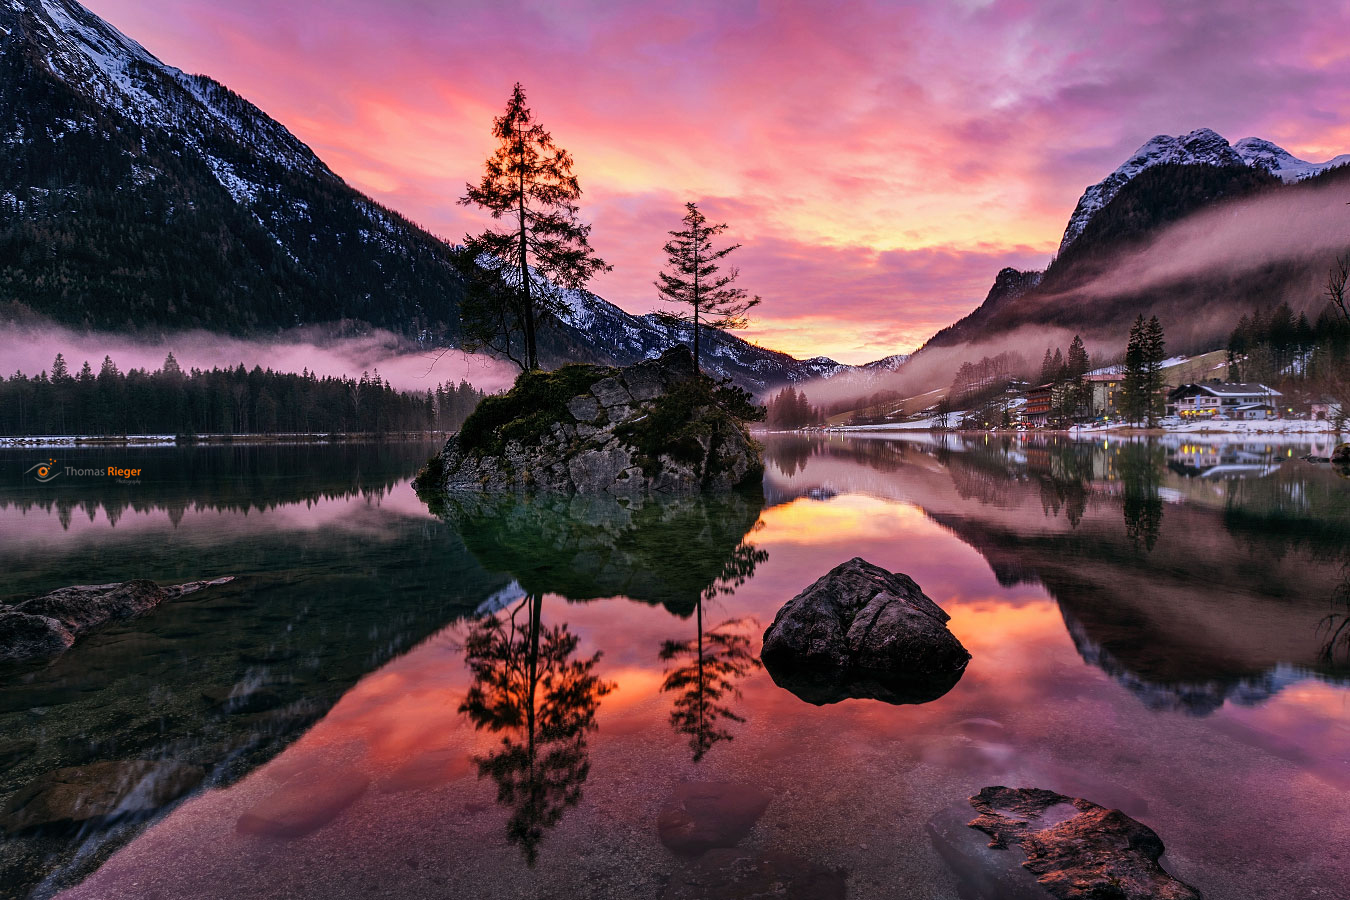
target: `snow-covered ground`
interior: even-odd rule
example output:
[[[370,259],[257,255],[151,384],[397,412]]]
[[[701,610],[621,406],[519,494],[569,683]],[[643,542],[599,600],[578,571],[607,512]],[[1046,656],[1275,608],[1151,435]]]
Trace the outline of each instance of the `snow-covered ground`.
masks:
[[[1188,422],[1179,426],[1163,427],[1153,430],[1171,434],[1227,434],[1250,435],[1291,434],[1318,434],[1333,435],[1337,433],[1332,422],[1297,419],[1273,419],[1261,421],[1215,421],[1211,420]],[[904,422],[851,426],[834,426],[822,429],[827,432],[838,433],[914,431],[937,430],[938,424],[935,416]],[[1075,426],[1067,430],[1072,434],[1128,434],[1144,430],[1120,424]],[[949,414],[949,428],[956,426],[964,415],[964,411],[956,411]],[[1045,431],[1039,428],[1021,432],[1031,434]]]
[[[1200,433],[1233,434],[1331,434],[1337,432],[1333,423],[1320,420],[1290,419],[1271,419],[1246,421],[1198,420],[1172,426],[1162,426],[1161,430],[1167,433],[1193,434]],[[1075,426],[1070,430],[1074,433],[1100,433],[1138,430],[1119,424]]]

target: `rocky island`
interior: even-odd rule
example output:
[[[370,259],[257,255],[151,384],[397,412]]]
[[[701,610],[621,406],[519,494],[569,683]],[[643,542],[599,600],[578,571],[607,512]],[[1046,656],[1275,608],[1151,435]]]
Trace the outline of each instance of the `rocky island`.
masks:
[[[553,372],[523,372],[510,392],[483,400],[460,430],[419,474],[415,484],[420,496],[432,505],[443,495],[470,492],[521,491],[618,494],[723,492],[755,482],[763,473],[761,450],[744,425],[763,416],[745,391],[697,373],[689,349],[680,345],[655,358],[624,368],[577,364],[564,366]]]

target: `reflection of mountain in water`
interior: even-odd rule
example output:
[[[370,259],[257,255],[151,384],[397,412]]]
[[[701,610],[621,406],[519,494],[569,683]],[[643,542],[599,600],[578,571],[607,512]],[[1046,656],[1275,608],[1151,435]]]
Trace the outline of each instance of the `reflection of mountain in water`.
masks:
[[[1086,629],[1066,614],[1065,623],[1071,638],[1084,661],[1101,669],[1137,697],[1148,709],[1181,711],[1196,715],[1206,715],[1220,709],[1227,700],[1243,706],[1259,706],[1286,687],[1318,675],[1306,669],[1297,669],[1281,662],[1272,669],[1252,676],[1166,684],[1146,681],[1115,657],[1106,648],[1089,637]]]
[[[266,512],[219,511],[208,530],[161,527],[170,536],[148,553],[146,532],[103,526],[93,546],[57,529],[58,539],[12,543],[3,549],[4,561],[19,580],[8,588],[25,595],[52,588],[51,579],[109,581],[145,576],[167,584],[200,575],[238,574],[236,581],[160,607],[153,614],[93,633],[55,662],[0,671],[0,805],[49,771],[103,761],[168,759],[206,769],[203,787],[232,783],[283,750],[329,710],[358,679],[470,611],[506,581],[479,568],[453,532],[434,520],[374,506],[357,497],[335,503],[317,530],[304,516],[308,503],[287,504]],[[138,833],[143,824],[126,823],[74,832],[16,834],[0,839],[0,896],[24,896],[45,881],[44,893],[78,880]],[[23,516],[25,530],[57,515],[34,510]],[[204,488],[180,485],[183,495]]]
[[[553,593],[575,601],[621,596],[642,602],[661,605],[682,618],[692,614],[702,593],[724,576],[724,570],[758,520],[764,501],[759,493],[735,493],[717,496],[616,498],[606,495],[569,496],[463,495],[447,499],[443,515],[485,569],[510,573],[524,593]]]
[[[1345,485],[1324,469],[1305,464],[1274,467],[1261,479],[1187,480],[1170,469],[1164,448],[1146,443],[1092,444],[1045,440],[979,440],[957,442],[829,441],[798,475],[770,488],[784,496],[802,496],[819,485],[812,472],[836,485],[846,481],[918,504],[930,516],[983,554],[1001,584],[1040,583],[1058,603],[1078,652],[1151,706],[1207,714],[1225,702],[1258,703],[1303,677],[1346,679],[1344,659],[1327,655],[1327,613],[1342,577],[1341,564],[1350,543],[1350,514]],[[865,473],[880,458],[888,476],[869,485]],[[1285,450],[1262,447],[1271,459]]]

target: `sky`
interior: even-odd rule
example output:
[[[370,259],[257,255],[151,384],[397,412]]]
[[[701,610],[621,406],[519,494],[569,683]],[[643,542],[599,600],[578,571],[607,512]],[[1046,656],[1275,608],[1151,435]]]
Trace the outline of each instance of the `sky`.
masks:
[[[349,183],[451,241],[486,226],[484,214],[456,203],[494,148],[490,128],[518,79],[537,118],[575,158],[583,219],[593,224],[592,243],[614,270],[593,280],[591,290],[636,314],[660,308],[653,282],[664,261],[661,246],[689,200],[729,227],[742,287],[764,298],[747,339],[801,356],[827,355],[852,364],[911,349],[979,304],[1001,267],[1042,268],[1053,255],[1078,196],[1154,135],[1211,127],[1231,140],[1261,136],[1315,162],[1350,150],[1350,2],[1271,2],[940,0],[917,2],[683,2],[347,0],[86,0],[86,5],[171,65],[219,79],[287,126]]]

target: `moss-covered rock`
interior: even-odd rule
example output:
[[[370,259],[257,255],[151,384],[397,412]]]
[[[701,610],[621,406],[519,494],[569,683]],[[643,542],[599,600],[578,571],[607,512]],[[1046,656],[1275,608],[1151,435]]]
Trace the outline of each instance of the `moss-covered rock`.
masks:
[[[526,491],[629,494],[653,492],[676,493],[730,490],[761,477],[763,469],[761,449],[746,430],[745,422],[763,415],[744,392],[696,373],[689,350],[681,345],[656,358],[623,369],[571,364],[551,373],[523,373],[509,393],[484,400],[456,434],[418,476],[415,486],[425,501],[437,508],[446,494],[473,491]]]

